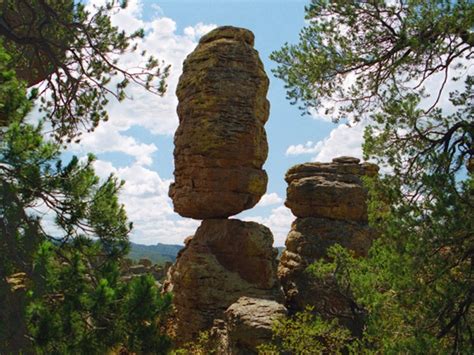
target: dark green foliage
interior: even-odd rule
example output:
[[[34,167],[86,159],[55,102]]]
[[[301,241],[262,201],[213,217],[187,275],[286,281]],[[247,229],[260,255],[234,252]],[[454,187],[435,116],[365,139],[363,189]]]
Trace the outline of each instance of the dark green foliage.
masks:
[[[276,354],[280,353],[289,354],[338,354],[342,354],[346,345],[351,339],[350,332],[346,329],[339,326],[336,319],[330,322],[324,321],[319,317],[314,315],[312,309],[308,308],[305,312],[299,313],[293,317],[276,321],[273,327],[274,337],[274,344],[263,345],[258,348],[260,354]]]
[[[102,183],[95,174],[92,165],[95,157],[90,156],[83,161],[75,158],[65,165],[59,158],[60,148],[57,143],[45,141],[41,134],[41,126],[34,127],[22,121],[30,106],[24,87],[16,81],[13,70],[9,70],[9,56],[0,48],[1,68],[0,95],[8,106],[10,127],[3,133],[0,146],[0,353],[35,352],[41,354],[62,354],[69,353],[102,354],[112,350],[164,353],[170,344],[163,332],[164,318],[170,307],[170,296],[160,294],[151,276],[138,277],[128,284],[121,280],[119,266],[129,249],[128,235],[132,226],[127,220],[124,208],[118,201],[117,195],[123,183],[111,176]]]
[[[271,57],[280,64],[275,74],[286,82],[290,99],[302,102],[305,110],[324,107],[329,102],[335,110],[325,111],[334,118],[370,119],[364,138],[364,156],[388,168],[389,172],[380,178],[366,181],[370,194],[369,217],[371,225],[379,231],[379,238],[374,244],[367,259],[354,259],[343,247],[332,248],[332,262],[321,262],[310,268],[316,277],[333,277],[341,288],[367,315],[363,338],[352,341],[349,347],[353,352],[408,353],[473,353],[473,296],[474,204],[473,159],[474,151],[473,88],[474,80],[469,68],[469,60],[474,48],[474,3],[470,1],[323,1],[313,0],[306,10],[308,25],[301,33],[298,45],[286,45]],[[448,92],[447,86],[457,82],[459,89]],[[351,85],[342,85],[349,76],[353,79]],[[429,87],[423,85],[431,80]]]

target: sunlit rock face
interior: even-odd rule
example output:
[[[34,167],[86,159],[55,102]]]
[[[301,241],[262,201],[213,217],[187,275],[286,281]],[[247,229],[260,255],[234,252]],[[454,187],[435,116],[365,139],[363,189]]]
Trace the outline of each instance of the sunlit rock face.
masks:
[[[333,163],[306,163],[295,166],[288,170],[285,179],[288,184],[286,205],[296,217],[316,217],[343,220],[349,220],[367,222],[367,192],[362,183],[361,176],[373,176],[377,174],[378,168],[375,164],[367,163],[360,164],[358,158],[344,157],[334,158]]]
[[[171,185],[169,194],[173,201],[175,211],[185,217],[200,219],[229,217],[254,206],[265,192],[267,184],[267,175],[262,166],[267,157],[268,147],[264,126],[269,114],[269,103],[266,97],[269,81],[257,52],[253,47],[254,39],[253,33],[245,29],[227,26],[217,28],[201,38],[197,47],[185,60],[177,89],[179,125],[174,138],[175,182]]]
[[[168,280],[165,284],[165,290],[173,292],[174,298],[176,335],[180,342],[195,339],[200,331],[211,328],[215,319],[224,319],[224,311],[242,296],[273,300],[284,300],[276,273],[277,267],[277,250],[272,247],[273,237],[269,229],[263,225],[253,222],[245,222],[235,219],[211,219],[203,221],[193,237],[188,239],[185,247],[179,254],[176,262],[169,272]]]
[[[285,243],[286,248],[282,254],[278,269],[278,274],[285,293],[286,305],[291,312],[303,311],[307,306],[313,306],[318,313],[327,319],[338,318],[340,322],[348,327],[357,335],[361,332],[363,315],[357,313],[350,300],[342,295],[332,279],[316,279],[305,272],[308,266],[321,259],[328,259],[327,250],[336,243],[353,251],[356,256],[361,257],[367,256],[368,251],[375,236],[375,231],[368,226],[367,217],[367,192],[362,182],[362,176],[375,176],[379,170],[375,164],[360,163],[359,159],[347,157],[335,158],[331,163],[308,163],[297,165],[288,171],[285,178],[288,183],[286,206],[298,217],[293,223]]]

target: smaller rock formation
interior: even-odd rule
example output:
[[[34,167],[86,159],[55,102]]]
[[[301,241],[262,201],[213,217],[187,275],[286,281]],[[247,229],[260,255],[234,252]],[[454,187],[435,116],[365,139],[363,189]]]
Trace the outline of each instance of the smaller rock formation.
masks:
[[[229,217],[254,206],[266,191],[267,175],[262,166],[267,156],[268,148],[264,126],[269,116],[269,103],[266,97],[269,82],[257,52],[253,47],[254,37],[251,31],[240,28],[226,26],[217,28],[201,38],[198,46],[185,60],[177,89],[179,104],[177,109],[180,123],[174,138],[175,181],[170,187],[169,194],[173,201],[175,211],[185,217],[200,219]]]
[[[286,307],[276,301],[270,300],[246,297],[241,297],[225,311],[224,320],[218,320],[214,322],[214,326],[211,330],[211,336],[220,354],[227,354],[242,355],[257,354],[257,346],[271,342],[272,341],[272,325],[278,319],[284,317],[287,313]]]
[[[367,192],[362,185],[361,176],[365,175],[370,176],[376,175],[379,169],[375,164],[365,163],[359,164],[359,159],[348,157],[340,157],[334,159],[332,163],[307,163],[294,166],[287,172],[285,179],[288,184],[286,206],[290,208],[294,215],[301,218],[310,217],[316,217],[334,219],[359,221],[363,222],[367,220],[367,208],[366,204]]]
[[[199,332],[211,328],[215,319],[224,319],[224,314],[228,308],[242,296],[271,300],[283,300],[276,272],[277,264],[276,260],[277,250],[272,247],[273,237],[269,229],[264,226],[254,222],[245,222],[234,219],[214,219],[203,221],[193,238],[188,239],[186,247],[179,255],[175,265],[170,269],[167,283],[165,283],[165,291],[175,291],[173,299],[176,313],[176,333],[181,343],[195,339]]]
[[[316,311],[326,318],[333,318],[337,315],[341,323],[347,326],[356,334],[361,331],[360,320],[354,314],[349,300],[339,294],[335,284],[330,280],[321,281],[309,276],[305,271],[308,266],[318,260],[327,258],[327,249],[336,243],[354,251],[356,256],[365,257],[376,234],[368,225],[367,216],[367,192],[362,183],[362,176],[375,176],[379,170],[376,165],[368,163],[359,164],[359,159],[347,157],[334,158],[332,163],[305,163],[291,168],[286,175],[285,179],[288,183],[286,206],[298,217],[293,223],[285,244],[286,248],[282,254],[278,270],[278,275],[284,289],[286,300],[286,305],[291,312],[302,311],[309,305],[314,306]]]

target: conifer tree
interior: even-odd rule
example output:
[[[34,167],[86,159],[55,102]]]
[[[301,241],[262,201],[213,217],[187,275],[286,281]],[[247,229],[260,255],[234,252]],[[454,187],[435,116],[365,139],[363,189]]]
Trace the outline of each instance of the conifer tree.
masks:
[[[279,65],[274,74],[286,82],[289,99],[301,103],[303,111],[329,115],[335,120],[364,121],[369,124],[364,136],[364,155],[390,170],[381,178],[366,182],[370,192],[370,222],[380,233],[367,260],[356,260],[342,248],[333,248],[333,263],[319,263],[311,268],[316,277],[327,274],[332,275],[351,298],[368,313],[364,337],[353,342],[354,352],[369,351],[388,353],[471,353],[473,349],[473,289],[474,203],[473,162],[474,148],[473,91],[474,81],[470,63],[474,52],[474,5],[472,1],[415,0],[401,1],[326,1],[312,0],[306,8],[307,26],[302,30],[298,44],[285,46],[271,56]]]

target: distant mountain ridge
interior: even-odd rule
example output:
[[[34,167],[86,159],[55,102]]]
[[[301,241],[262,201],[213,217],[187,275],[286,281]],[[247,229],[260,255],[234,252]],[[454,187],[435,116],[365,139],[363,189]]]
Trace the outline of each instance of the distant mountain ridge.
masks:
[[[174,262],[179,251],[184,245],[169,244],[165,244],[159,243],[155,245],[145,245],[141,244],[131,243],[130,254],[129,252],[128,258],[137,261],[143,258],[149,259],[151,261],[156,264],[162,264],[166,262]]]
[[[167,244],[159,243],[155,245],[145,245],[141,244],[131,243],[131,249],[128,258],[137,261],[143,258],[149,259],[151,261],[156,264],[163,264],[166,262],[174,262],[176,259],[178,253],[185,245]],[[280,256],[284,248],[285,247],[277,247]]]

